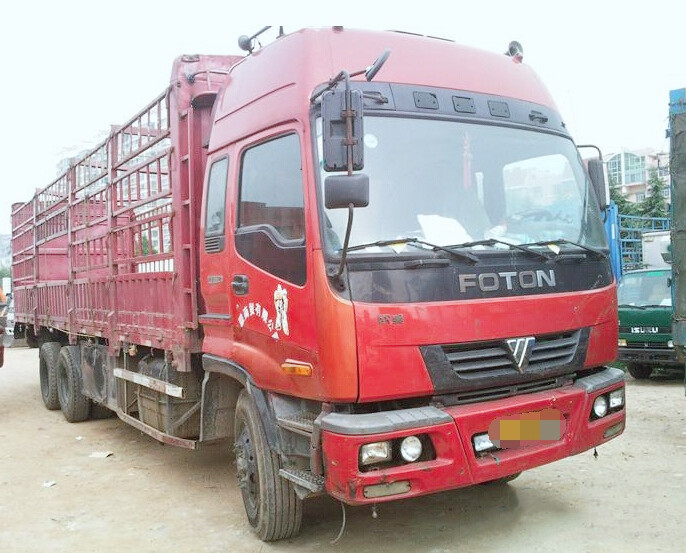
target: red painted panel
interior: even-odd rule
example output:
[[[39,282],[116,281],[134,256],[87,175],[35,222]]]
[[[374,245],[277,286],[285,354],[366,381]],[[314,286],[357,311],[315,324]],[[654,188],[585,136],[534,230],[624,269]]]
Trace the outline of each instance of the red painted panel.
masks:
[[[616,384],[590,395],[580,388],[570,386],[552,391],[463,406],[445,408],[455,422],[388,433],[348,436],[324,431],[323,436],[323,448],[325,463],[326,490],[334,497],[349,504],[367,504],[407,498],[494,480],[580,453],[610,440],[622,433],[626,412],[622,410],[595,421],[589,420],[592,404],[597,395],[621,388],[624,384]],[[548,408],[557,409],[564,415],[567,425],[566,433],[560,440],[517,449],[506,449],[478,458],[473,451],[472,436],[486,431],[493,420],[512,415],[541,411]],[[358,468],[359,450],[362,444],[421,434],[428,434],[436,451],[436,459],[362,472]],[[410,492],[379,498],[366,498],[363,493],[366,486],[401,481],[410,482]],[[603,434],[608,428],[622,423],[621,431],[607,439]]]
[[[582,292],[455,302],[411,304],[355,304],[355,312],[359,352],[360,380],[360,402],[432,393],[432,386],[418,349],[420,345],[446,344],[551,333],[587,327],[592,329],[585,366],[591,367],[614,361],[617,349],[617,318],[615,284],[602,289]]]

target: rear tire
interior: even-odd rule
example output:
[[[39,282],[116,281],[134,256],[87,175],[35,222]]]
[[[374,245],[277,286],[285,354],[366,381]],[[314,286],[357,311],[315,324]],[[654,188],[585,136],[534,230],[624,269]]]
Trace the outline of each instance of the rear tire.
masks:
[[[56,410],[60,408],[57,386],[57,367],[61,345],[59,342],[46,342],[39,348],[39,375],[41,394],[45,407],[49,410]]]
[[[302,501],[297,496],[290,482],[282,478],[279,474],[280,463],[278,454],[270,449],[266,440],[259,413],[252,399],[244,389],[239,395],[235,415],[235,445],[237,474],[246,513],[253,530],[262,541],[273,541],[293,537],[299,533],[302,520]]]
[[[631,363],[627,365],[627,369],[631,376],[637,380],[648,379],[652,372],[652,367],[648,365]]]
[[[79,346],[66,346],[61,349],[57,366],[57,387],[60,406],[67,421],[72,422],[80,422],[89,418],[91,407],[91,403],[89,399],[82,394],[82,384],[79,359]]]

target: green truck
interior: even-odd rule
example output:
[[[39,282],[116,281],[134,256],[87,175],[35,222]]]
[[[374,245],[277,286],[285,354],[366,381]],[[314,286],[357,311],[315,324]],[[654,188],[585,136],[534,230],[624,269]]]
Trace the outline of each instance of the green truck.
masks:
[[[628,372],[636,379],[647,379],[655,368],[683,367],[683,364],[677,358],[672,339],[672,309],[671,286],[672,281],[671,268],[662,269],[642,270],[625,273],[618,287],[619,325],[618,360],[626,364]]]

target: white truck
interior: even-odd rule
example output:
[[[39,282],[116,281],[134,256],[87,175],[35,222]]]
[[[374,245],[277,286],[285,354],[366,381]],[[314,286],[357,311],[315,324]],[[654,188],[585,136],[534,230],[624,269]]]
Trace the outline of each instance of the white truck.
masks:
[[[667,268],[671,266],[671,251],[670,230],[656,231],[646,232],[642,234],[642,264],[645,269]]]

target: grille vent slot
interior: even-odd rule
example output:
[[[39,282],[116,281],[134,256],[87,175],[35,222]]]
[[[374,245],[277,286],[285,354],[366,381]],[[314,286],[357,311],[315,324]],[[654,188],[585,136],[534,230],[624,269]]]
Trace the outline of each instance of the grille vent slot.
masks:
[[[217,253],[223,251],[224,247],[225,239],[223,235],[219,235],[215,236],[206,236],[204,240],[205,253]]]
[[[504,340],[495,341],[448,345],[441,346],[454,371],[460,376],[466,378],[500,376],[498,375],[517,373],[517,367],[511,355]],[[541,371],[551,368],[569,364],[574,358],[579,344],[580,330],[565,333],[535,337],[536,341],[532,351],[526,373]]]

